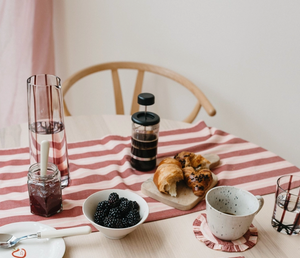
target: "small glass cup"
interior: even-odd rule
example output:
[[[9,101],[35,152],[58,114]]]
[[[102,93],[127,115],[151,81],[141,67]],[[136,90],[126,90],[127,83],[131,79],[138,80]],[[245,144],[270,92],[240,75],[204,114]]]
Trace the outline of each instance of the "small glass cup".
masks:
[[[28,176],[28,181],[27,181],[31,213],[33,214],[45,217],[49,217],[62,211],[62,200],[61,177],[60,172],[57,167],[57,166],[51,163],[48,163],[47,168],[47,174],[43,178],[40,174],[40,163],[35,163],[29,167]]]
[[[272,224],[273,228],[277,230],[278,232],[283,233],[289,235],[298,235],[300,232],[300,177],[293,175],[286,175],[281,177],[277,180],[275,198],[275,202],[273,214],[272,219]]]

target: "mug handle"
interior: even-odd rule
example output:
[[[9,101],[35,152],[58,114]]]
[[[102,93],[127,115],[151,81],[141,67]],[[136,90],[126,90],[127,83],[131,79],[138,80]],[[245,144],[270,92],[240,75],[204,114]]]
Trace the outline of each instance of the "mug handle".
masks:
[[[254,196],[256,197],[259,203],[259,207],[256,213],[256,214],[260,211],[264,204],[264,198],[262,196],[258,195]]]

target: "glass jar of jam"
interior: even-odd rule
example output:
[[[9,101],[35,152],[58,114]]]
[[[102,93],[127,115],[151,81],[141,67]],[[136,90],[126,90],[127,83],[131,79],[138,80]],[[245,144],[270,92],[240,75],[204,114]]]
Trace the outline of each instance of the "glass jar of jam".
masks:
[[[45,176],[40,176],[40,163],[35,163],[29,167],[27,185],[28,185],[28,189],[30,205],[31,213],[37,215],[45,217],[49,217],[62,211],[62,200],[61,177],[60,172],[57,167],[57,166],[49,162],[47,166],[47,171]]]

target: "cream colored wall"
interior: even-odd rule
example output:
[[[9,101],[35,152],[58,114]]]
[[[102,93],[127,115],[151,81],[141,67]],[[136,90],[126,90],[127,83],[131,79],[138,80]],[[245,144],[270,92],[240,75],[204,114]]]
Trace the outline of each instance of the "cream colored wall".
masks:
[[[266,148],[300,167],[299,109],[300,79],[300,36],[299,32],[300,24],[299,14],[300,4],[298,0],[285,1],[271,0],[266,1],[250,0],[245,1],[201,0],[180,1],[176,0],[153,1],[121,0],[110,1],[92,0],[54,0],[55,24],[56,72],[63,80],[73,73],[85,67],[99,63],[113,61],[137,61],[164,66],[184,75],[201,88],[217,109],[217,116],[208,118],[203,109],[197,120],[204,119],[207,124],[243,138]],[[95,77],[77,87],[68,97],[70,108],[76,115],[90,112],[99,113],[114,113],[112,94],[108,83],[110,75],[105,75],[100,78]],[[148,77],[145,91],[152,91],[156,96],[156,103],[152,110],[164,117],[181,120],[184,116],[184,108],[192,107],[191,97],[179,88],[169,86],[164,91],[158,83],[169,84],[165,80]],[[125,99],[125,112],[129,114],[132,90],[133,78],[124,74],[123,92]],[[101,81],[102,88],[95,86],[97,80]],[[167,106],[171,106],[171,111],[167,111]]]

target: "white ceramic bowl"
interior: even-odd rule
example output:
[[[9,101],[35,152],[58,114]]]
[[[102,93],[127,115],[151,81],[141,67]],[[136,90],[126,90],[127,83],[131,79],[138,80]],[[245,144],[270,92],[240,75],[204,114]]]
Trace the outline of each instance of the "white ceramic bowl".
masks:
[[[149,207],[146,201],[140,196],[128,190],[111,189],[109,190],[105,190],[97,192],[91,195],[84,201],[82,209],[85,216],[94,227],[104,234],[107,238],[114,239],[120,239],[124,237],[133,231],[143,223],[147,218],[149,214]],[[139,209],[141,219],[139,223],[131,227],[125,228],[110,228],[99,225],[94,222],[94,214],[96,210],[97,206],[99,202],[104,200],[108,200],[109,195],[114,192],[116,192],[120,198],[123,197],[127,198],[129,200],[136,201],[140,207],[140,211]]]

